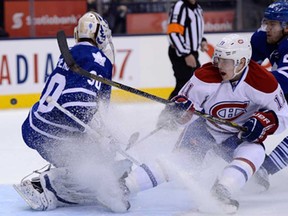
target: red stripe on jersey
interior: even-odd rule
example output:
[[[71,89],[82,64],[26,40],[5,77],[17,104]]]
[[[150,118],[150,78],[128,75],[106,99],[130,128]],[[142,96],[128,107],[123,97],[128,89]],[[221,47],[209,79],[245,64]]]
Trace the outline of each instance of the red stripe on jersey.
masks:
[[[266,69],[255,62],[251,60],[249,64],[249,70],[247,75],[245,79],[245,82],[254,88],[262,92],[266,93],[270,93],[274,92],[277,88],[278,87],[278,83],[276,79],[271,72],[267,71]]]
[[[222,82],[222,78],[217,67],[214,67],[212,63],[208,63],[206,64],[205,64],[200,68],[195,71],[195,76],[200,80],[207,83],[220,83]]]

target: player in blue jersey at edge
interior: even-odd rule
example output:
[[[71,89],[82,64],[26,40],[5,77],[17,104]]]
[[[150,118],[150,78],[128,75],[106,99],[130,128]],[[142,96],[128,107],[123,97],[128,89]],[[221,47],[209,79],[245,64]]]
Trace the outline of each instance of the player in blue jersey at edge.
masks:
[[[104,171],[110,176],[116,172],[112,168],[115,167],[115,152],[100,147],[101,143],[109,144],[110,140],[100,133],[103,128],[101,124],[100,108],[103,104],[105,111],[109,103],[111,92],[111,86],[90,79],[75,73],[68,68],[62,56],[60,56],[58,63],[46,82],[39,101],[34,104],[22,126],[22,135],[26,145],[35,150],[47,161],[55,167],[36,172],[38,176],[29,180],[23,179],[20,184],[13,186],[17,191],[30,206],[33,210],[50,210],[60,206],[65,206],[77,204],[101,204],[116,212],[125,212],[131,206],[125,198],[124,192],[121,188],[119,179],[123,173],[111,181],[119,190],[119,192],[98,179],[104,177],[96,173],[100,165],[106,166],[101,170],[108,169],[111,165],[111,172]],[[74,37],[77,43],[69,50],[78,65],[91,73],[111,80],[114,61],[114,50],[111,33],[107,22],[98,14],[94,12],[87,12],[79,19],[78,24],[74,31]],[[78,123],[55,107],[52,103],[47,103],[46,99],[48,96],[83,122],[94,128],[98,138],[93,137]],[[80,163],[95,164],[91,172],[81,168],[77,170]],[[79,177],[87,182],[81,187]],[[95,181],[90,186],[88,180],[95,177]],[[110,198],[103,196],[106,193],[110,194]],[[80,173],[75,175],[75,170]],[[123,160],[117,163],[124,162],[129,163]]]
[[[280,101],[285,97],[287,102],[288,96],[288,42],[287,38],[288,32],[288,2],[281,0],[282,1],[277,1],[269,5],[265,11],[261,27],[251,36],[252,54],[251,58],[260,64],[267,58],[269,59],[272,66],[272,73],[279,83],[284,93],[283,98],[279,98]],[[269,183],[268,174],[272,175],[280,171],[288,165],[288,137],[286,137],[266,158],[261,168],[257,174],[257,181],[268,189],[270,184]]]

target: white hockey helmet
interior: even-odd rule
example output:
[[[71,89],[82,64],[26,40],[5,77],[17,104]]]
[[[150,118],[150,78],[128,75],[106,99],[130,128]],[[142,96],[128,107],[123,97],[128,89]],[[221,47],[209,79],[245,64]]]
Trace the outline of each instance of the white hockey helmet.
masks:
[[[217,60],[219,58],[227,59],[231,59],[234,60],[234,67],[235,65],[234,72],[234,77],[242,72],[243,70],[237,72],[236,71],[236,66],[238,66],[242,58],[246,59],[245,67],[244,65],[243,69],[249,64],[251,58],[252,52],[250,41],[247,37],[241,36],[237,34],[230,34],[221,39],[221,40],[216,46],[214,51],[213,60],[214,64]]]
[[[98,13],[90,11],[86,13],[79,19],[78,24],[74,29],[74,37],[77,43],[81,39],[85,38],[92,39],[92,40],[99,48],[104,47],[104,43],[106,42],[107,35],[111,36],[111,32],[109,28],[108,24]]]

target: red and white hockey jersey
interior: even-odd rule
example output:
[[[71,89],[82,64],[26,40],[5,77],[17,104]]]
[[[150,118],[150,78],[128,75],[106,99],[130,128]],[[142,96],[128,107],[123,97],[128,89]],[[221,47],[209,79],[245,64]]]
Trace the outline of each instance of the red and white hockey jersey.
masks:
[[[235,122],[240,125],[243,125],[254,112],[264,109],[273,110],[278,117],[279,123],[279,127],[275,133],[280,133],[288,127],[288,107],[279,84],[273,75],[260,66],[256,62],[251,61],[244,71],[240,79],[233,83],[229,81],[223,81],[219,73],[218,68],[213,66],[212,63],[208,63],[199,68],[192,77],[179,92],[180,95],[184,95],[190,99],[194,104],[195,108],[216,117]],[[207,121],[208,126],[214,130],[226,133],[228,132],[237,133],[237,129],[224,125],[217,125]]]

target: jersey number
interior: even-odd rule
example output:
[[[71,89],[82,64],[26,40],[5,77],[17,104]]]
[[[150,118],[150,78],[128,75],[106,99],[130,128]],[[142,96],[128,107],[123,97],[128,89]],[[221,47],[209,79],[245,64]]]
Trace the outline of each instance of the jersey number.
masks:
[[[285,101],[285,97],[282,91],[280,91],[280,98],[277,93],[276,97],[275,95],[274,101],[276,102],[278,109],[278,110],[282,109],[283,105],[284,107]]]
[[[48,104],[46,101],[46,99],[49,95],[50,96],[54,99],[53,100],[57,101],[66,85],[66,77],[60,74],[54,74],[56,75],[52,76],[50,81],[49,82],[46,87],[47,87],[45,92],[42,96],[39,102],[38,112],[39,111],[43,113],[48,112],[52,110],[54,106],[52,104]]]
[[[90,79],[87,81],[92,87],[94,85],[98,91],[99,89],[100,91],[101,86],[101,82],[97,81],[99,80]],[[94,71],[89,72],[92,74],[97,76],[102,77],[101,75],[97,75],[96,71],[92,70]]]

